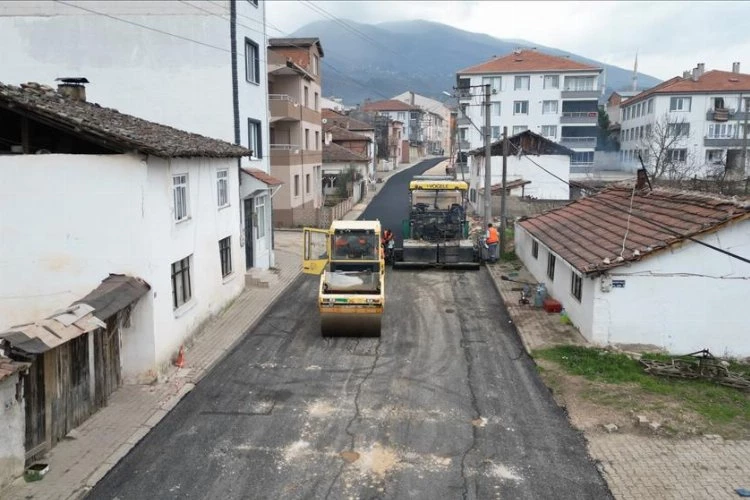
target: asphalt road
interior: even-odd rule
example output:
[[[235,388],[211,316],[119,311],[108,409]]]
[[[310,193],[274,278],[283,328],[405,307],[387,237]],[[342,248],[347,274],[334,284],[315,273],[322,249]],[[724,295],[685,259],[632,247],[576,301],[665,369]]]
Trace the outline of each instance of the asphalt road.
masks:
[[[602,499],[611,497],[594,464],[589,461],[582,435],[574,430],[539,379],[485,270],[471,272],[447,271],[388,271],[386,278],[386,311],[381,339],[323,339],[319,334],[315,301],[317,278],[304,275],[220,364],[92,490],[88,498],[142,499],[147,498],[392,499]],[[390,196],[401,196],[395,176],[375,201],[391,208]]]

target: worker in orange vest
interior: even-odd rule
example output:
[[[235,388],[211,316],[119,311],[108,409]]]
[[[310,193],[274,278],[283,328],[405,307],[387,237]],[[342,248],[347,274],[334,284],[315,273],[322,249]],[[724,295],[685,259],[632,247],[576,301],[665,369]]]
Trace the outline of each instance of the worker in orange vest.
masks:
[[[493,227],[492,223],[488,223],[488,228],[486,234],[486,243],[488,247],[488,262],[493,263],[497,263],[497,253],[499,241],[499,237],[497,229]]]

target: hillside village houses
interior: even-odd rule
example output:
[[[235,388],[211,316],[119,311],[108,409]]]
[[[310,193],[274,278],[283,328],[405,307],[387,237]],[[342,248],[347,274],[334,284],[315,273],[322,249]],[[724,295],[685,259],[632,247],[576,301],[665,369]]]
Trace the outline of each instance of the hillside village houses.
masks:
[[[655,177],[674,179],[722,175],[726,173],[741,179],[748,175],[747,162],[743,165],[743,151],[748,147],[747,136],[750,111],[750,74],[740,73],[740,63],[734,63],[731,71],[717,70],[705,71],[704,63],[699,63],[693,70],[648,89],[624,101],[620,106],[620,155],[623,162],[638,163],[639,152]]]
[[[269,173],[269,120],[266,61],[265,3],[239,0],[196,3],[156,0],[147,2],[100,2],[0,1],[0,46],[5,47],[0,81],[16,84],[31,81],[50,84],[58,77],[78,76],[86,78],[88,99],[144,119],[241,145],[252,151],[252,155],[240,159],[239,190],[232,193],[241,200],[234,209],[240,211],[241,240],[244,257],[243,269],[273,267],[271,194],[279,187],[267,184],[250,172]],[[154,29],[145,29],[131,23],[143,24]]]

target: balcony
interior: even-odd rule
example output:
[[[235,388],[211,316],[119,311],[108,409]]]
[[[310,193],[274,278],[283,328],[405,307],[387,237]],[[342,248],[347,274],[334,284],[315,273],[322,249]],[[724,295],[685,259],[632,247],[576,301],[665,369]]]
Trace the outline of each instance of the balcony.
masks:
[[[704,139],[704,147],[736,147],[741,148],[743,145],[743,137],[736,138],[724,137],[712,137],[706,136]],[[750,142],[750,137],[747,141]]]
[[[601,91],[596,89],[582,90],[566,89],[561,91],[561,99],[597,99],[601,96]]]
[[[287,166],[301,164],[301,149],[299,145],[287,144],[271,144],[270,147],[271,154],[270,156],[272,165]]]
[[[457,92],[458,99],[463,100],[468,100],[472,98],[473,96],[471,89],[472,88],[459,88],[458,87]]]
[[[560,140],[560,144],[566,147],[576,149],[593,149],[596,147],[597,139],[596,137],[562,137]]]
[[[706,118],[709,121],[724,122],[737,120],[739,121],[750,120],[750,112],[745,111],[743,112],[738,112],[733,109],[722,108],[724,109],[711,109],[707,111]]]
[[[577,124],[596,125],[598,122],[598,112],[595,111],[591,112],[562,112],[560,120],[560,124]]]
[[[269,94],[269,109],[271,117],[270,122],[283,121],[303,121],[320,124],[321,113],[312,109],[304,106],[298,103],[294,97],[286,94]]]
[[[460,126],[467,126],[471,125],[471,122],[468,116],[460,116],[457,120],[457,125]]]

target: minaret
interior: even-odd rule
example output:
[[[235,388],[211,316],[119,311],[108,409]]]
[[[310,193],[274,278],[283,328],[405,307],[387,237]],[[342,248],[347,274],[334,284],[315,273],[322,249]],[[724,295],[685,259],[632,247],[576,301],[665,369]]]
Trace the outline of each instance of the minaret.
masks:
[[[637,91],[637,81],[638,75],[637,77],[638,65],[638,51],[636,51],[632,81],[632,91]]]

